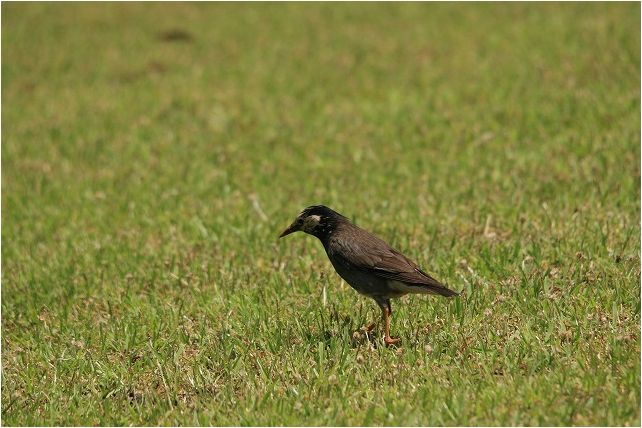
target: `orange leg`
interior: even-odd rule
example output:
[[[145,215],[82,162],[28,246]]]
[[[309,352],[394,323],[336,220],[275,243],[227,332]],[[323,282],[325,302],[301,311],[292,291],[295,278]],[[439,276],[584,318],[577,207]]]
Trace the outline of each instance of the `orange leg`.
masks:
[[[392,338],[390,335],[390,322],[392,314],[391,307],[389,298],[381,305],[383,318],[385,329],[384,342],[388,345],[392,345],[400,342],[400,338]]]

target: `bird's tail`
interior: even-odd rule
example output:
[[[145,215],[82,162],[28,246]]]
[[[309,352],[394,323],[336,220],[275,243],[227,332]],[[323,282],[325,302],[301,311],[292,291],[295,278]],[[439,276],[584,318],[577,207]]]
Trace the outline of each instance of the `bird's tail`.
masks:
[[[445,286],[440,284],[440,286],[429,285],[425,285],[425,287],[429,290],[428,292],[432,294],[437,294],[446,297],[454,297],[459,295],[461,293],[455,292],[456,291],[450,289]]]
[[[429,294],[438,295],[446,297],[451,297],[458,296],[460,293],[454,291],[448,288],[434,279],[423,282],[404,282],[394,281],[389,284],[391,287],[404,293],[423,294]]]
[[[450,289],[420,269],[416,269],[428,280],[421,284],[421,287],[424,291],[423,292],[431,294],[437,294],[446,297],[454,297],[461,294]]]

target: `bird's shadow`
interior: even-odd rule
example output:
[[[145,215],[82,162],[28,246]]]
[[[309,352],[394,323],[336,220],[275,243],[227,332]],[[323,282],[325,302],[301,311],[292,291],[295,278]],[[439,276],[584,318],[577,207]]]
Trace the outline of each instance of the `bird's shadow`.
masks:
[[[381,322],[375,321],[374,328],[367,329],[369,318],[361,305],[356,316],[341,313],[337,308],[332,308],[329,313],[319,312],[315,324],[310,326],[304,334],[305,339],[312,343],[316,343],[323,342],[326,346],[330,346],[332,340],[340,337],[347,342],[349,341],[351,349],[357,349],[366,346],[377,349],[379,346],[396,347],[396,345],[385,345],[383,341],[383,326]]]
[[[345,340],[350,342],[350,349],[358,349],[366,346],[371,347],[376,349],[380,346],[384,346],[382,334],[378,332],[376,328],[370,331],[367,330],[366,326],[361,327],[356,329],[355,328],[335,330],[323,329],[320,331],[309,331],[303,334],[307,342],[313,343],[317,343],[321,342],[330,347],[332,340],[340,337]]]
[[[354,349],[360,348],[364,346],[368,346],[376,349],[380,346],[385,346],[383,342],[382,335],[378,332],[376,328],[370,331],[369,332],[365,326],[353,332],[351,339],[351,348]]]

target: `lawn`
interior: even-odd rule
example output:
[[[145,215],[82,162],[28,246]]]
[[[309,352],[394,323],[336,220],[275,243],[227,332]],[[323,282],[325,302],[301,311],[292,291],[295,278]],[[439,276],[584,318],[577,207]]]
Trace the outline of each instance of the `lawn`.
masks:
[[[640,425],[640,7],[639,3],[503,4],[19,4],[2,3],[2,425]],[[392,334],[403,339],[401,348],[383,347],[380,327],[370,339],[359,328],[381,316],[374,302],[357,294],[335,274],[318,240],[300,233],[277,241],[277,236],[306,205],[326,204],[391,243],[462,295],[454,300],[412,295],[393,302]]]

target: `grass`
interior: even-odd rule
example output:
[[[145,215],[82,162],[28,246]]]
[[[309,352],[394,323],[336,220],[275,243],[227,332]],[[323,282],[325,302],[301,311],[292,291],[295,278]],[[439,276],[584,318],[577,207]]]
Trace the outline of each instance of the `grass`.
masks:
[[[2,424],[12,425],[640,425],[640,4],[2,4]],[[358,330],[380,316],[375,304],[339,281],[316,239],[299,234],[277,242],[276,236],[304,206],[318,203],[329,205],[390,242],[464,295],[455,301],[414,295],[394,302],[393,334],[404,340],[400,349],[382,347],[380,329],[371,343]]]

